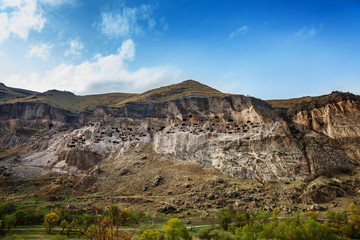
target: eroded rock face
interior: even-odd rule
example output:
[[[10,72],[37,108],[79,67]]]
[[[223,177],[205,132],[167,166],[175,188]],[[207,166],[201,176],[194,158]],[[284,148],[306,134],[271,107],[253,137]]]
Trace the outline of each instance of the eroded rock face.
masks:
[[[294,122],[305,126],[310,129],[312,129],[329,137],[335,139],[352,137],[360,137],[360,105],[352,99],[344,101],[333,103],[328,104],[322,107],[309,110],[299,111],[293,118]]]
[[[34,122],[34,117],[46,121],[59,122],[54,127],[62,130],[51,134],[49,139],[44,139],[44,133],[23,139],[31,149],[20,157],[23,166],[42,167],[41,172],[50,171],[79,173],[85,170],[90,170],[96,165],[109,159],[116,159],[125,152],[141,143],[151,143],[156,153],[172,156],[173,160],[196,162],[204,166],[213,166],[235,177],[258,179],[260,181],[273,181],[299,179],[328,172],[347,170],[358,164],[360,153],[360,109],[357,97],[336,95],[332,97],[327,97],[326,101],[321,99],[313,104],[314,108],[309,108],[312,103],[298,105],[286,112],[276,111],[267,103],[259,99],[236,95],[213,97],[189,97],[157,103],[127,103],[123,108],[115,109],[98,108],[91,112],[84,112],[74,116],[50,111],[32,109],[23,114],[18,113],[10,107],[8,119],[2,115],[2,123],[5,129],[11,129],[11,122],[18,122],[14,126],[19,127],[19,122],[26,120]],[[6,139],[2,137],[3,146],[14,147],[21,141],[10,140],[15,136],[9,135]]]
[[[339,180],[335,178],[329,178],[321,176],[310,183],[307,187],[304,192],[300,197],[301,201],[308,204],[315,203],[325,203],[329,202],[335,198],[340,197],[344,197],[350,195],[354,193],[354,189],[353,185]]]
[[[20,103],[8,104],[0,104],[0,120],[8,120],[12,119],[27,120],[38,120],[47,121],[45,120],[63,123],[72,123],[76,116],[70,112],[62,109],[51,107],[50,105],[42,103],[34,103],[18,102]]]

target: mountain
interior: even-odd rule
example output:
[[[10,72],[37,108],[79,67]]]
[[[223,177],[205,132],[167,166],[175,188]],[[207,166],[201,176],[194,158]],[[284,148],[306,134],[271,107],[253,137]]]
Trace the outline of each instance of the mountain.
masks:
[[[43,93],[38,93],[26,90],[12,88],[8,88],[3,84],[0,85],[0,103],[4,104],[9,103],[13,104],[23,102],[37,102],[49,104],[50,106],[66,110],[77,113],[87,110],[93,110],[97,107],[119,107],[124,106],[125,103],[130,102],[160,102],[182,97],[197,96],[205,96],[224,95],[221,92],[193,80],[188,80],[181,83],[150,90],[141,94],[121,93],[114,93],[82,96],[78,96],[70,92],[54,90],[50,90]]]
[[[269,205],[272,209],[277,200],[293,209],[293,203],[330,203],[335,197],[358,196],[360,183],[358,171],[360,155],[360,96],[349,93],[335,92],[322,96],[283,100],[262,100],[257,98],[223,93],[192,80],[151,90],[141,94],[116,93],[86,96],[77,96],[71,93],[52,90],[42,93],[31,93],[25,90],[17,90],[21,95],[0,101],[0,168],[5,172],[4,179],[25,179],[43,176],[61,176],[72,180],[77,191],[92,193],[133,196],[140,203],[146,202],[142,195],[151,192],[153,199],[148,205],[153,207],[158,198],[168,205],[185,205],[184,199],[191,197],[190,207],[200,202],[199,209],[222,207],[229,203],[250,204],[246,199],[256,197],[255,205]],[[51,194],[50,186],[44,184],[40,194]],[[58,186],[61,191],[69,194],[68,189]]]
[[[19,98],[22,98],[36,94],[36,92],[31,91],[22,89],[12,88],[6,86],[2,83],[0,83],[0,102],[6,101]]]

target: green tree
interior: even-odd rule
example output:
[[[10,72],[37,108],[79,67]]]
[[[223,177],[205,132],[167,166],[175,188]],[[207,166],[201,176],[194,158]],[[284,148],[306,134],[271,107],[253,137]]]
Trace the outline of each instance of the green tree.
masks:
[[[7,230],[10,231],[10,228],[15,226],[17,220],[16,217],[15,213],[14,213],[10,215],[6,215],[4,218],[4,225]]]
[[[229,210],[225,208],[223,208],[215,212],[215,216],[219,219],[219,223],[222,229],[226,231],[228,230],[229,225],[232,221],[233,215],[233,211]]]
[[[341,213],[336,213],[333,211],[329,210],[326,214],[327,221],[327,225],[331,228],[333,232],[338,233],[342,232],[342,230],[341,230],[344,225],[347,224],[347,215],[345,212]]]
[[[259,223],[255,221],[250,221],[248,224],[241,228],[237,228],[235,231],[236,235],[238,235],[238,238],[242,240],[242,239],[247,240],[257,240],[260,233],[261,233],[262,229],[263,226]],[[251,218],[254,218],[252,215]]]
[[[148,231],[145,231],[141,234],[140,239],[141,240],[160,240],[164,239],[163,235],[160,232],[151,230],[146,230]]]
[[[318,240],[335,240],[339,238],[333,233],[329,227],[312,219],[310,219],[305,221],[304,225],[302,227],[302,233],[304,234],[305,238],[305,239]]]
[[[16,220],[17,218],[16,225],[25,225],[27,222],[27,212],[26,212],[22,210],[18,210],[14,213],[16,216]]]
[[[262,239],[272,239],[291,240],[303,240],[301,231],[295,223],[288,220],[285,220],[277,222],[273,221],[263,226],[263,229],[260,235],[261,240]]]
[[[352,237],[356,237],[360,236],[360,208],[356,205],[353,203],[352,202],[349,206],[349,211],[350,213],[348,217],[348,223],[351,227],[353,231],[352,236]]]
[[[244,213],[237,212],[234,218],[235,220],[235,226],[239,228],[245,226],[248,222],[248,220],[246,214]]]
[[[8,202],[4,201],[2,202],[0,202],[0,218],[10,212],[9,211],[10,206]]]
[[[120,221],[119,217],[120,217],[121,212],[118,207],[117,205],[111,205],[109,208],[109,215],[110,219],[114,222],[112,223],[116,225],[120,224],[119,221]]]
[[[64,219],[64,221],[63,219],[60,223],[60,225],[62,228],[62,230],[61,232],[62,234],[67,226],[68,224],[69,226],[69,222]]]
[[[67,224],[66,227],[66,232],[69,237],[71,231],[75,231],[74,230],[78,224],[78,222],[75,218],[73,221],[72,219],[72,222]]]
[[[165,236],[167,240],[175,240],[182,239],[187,240],[191,239],[191,236],[190,236],[188,231],[182,221],[177,218],[171,218],[164,224],[163,229]]]
[[[45,215],[44,222],[44,226],[47,231],[47,233],[50,233],[51,231],[51,229],[54,225],[55,227],[58,221],[59,221],[59,217],[56,213],[52,212],[53,213],[48,213],[50,214]]]
[[[77,228],[78,232],[83,235],[86,233],[89,228],[94,222],[95,219],[94,216],[87,214],[83,214],[82,216],[77,219],[76,224],[74,227]]]

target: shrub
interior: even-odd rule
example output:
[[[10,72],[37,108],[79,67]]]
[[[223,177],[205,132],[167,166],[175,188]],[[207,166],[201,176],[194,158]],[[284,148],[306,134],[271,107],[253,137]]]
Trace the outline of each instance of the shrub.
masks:
[[[209,240],[211,239],[212,235],[210,229],[208,229],[202,228],[204,229],[200,229],[197,234],[200,239]]]
[[[211,239],[216,240],[235,240],[235,238],[230,232],[219,230],[217,230],[213,232],[213,235]]]
[[[163,229],[164,232],[167,240],[173,240],[182,239],[187,240],[191,239],[191,236],[190,236],[188,231],[182,221],[176,218],[171,218],[164,224]]]
[[[140,239],[141,240],[163,240],[164,238],[164,237],[160,232],[151,230],[146,230],[148,231],[145,231],[141,234]]]

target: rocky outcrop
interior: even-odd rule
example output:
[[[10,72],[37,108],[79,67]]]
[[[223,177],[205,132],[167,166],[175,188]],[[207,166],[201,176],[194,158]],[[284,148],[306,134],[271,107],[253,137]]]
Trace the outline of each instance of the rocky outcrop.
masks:
[[[123,107],[115,108],[99,107],[92,111],[87,111],[77,114],[51,107],[45,104],[25,103],[0,105],[1,119],[4,126],[8,126],[11,121],[38,121],[63,123],[63,130],[57,124],[50,140],[41,138],[43,133],[24,140],[31,150],[20,156],[20,162],[28,166],[46,166],[47,171],[69,172],[78,173],[92,169],[96,165],[110,159],[115,160],[125,152],[141,143],[151,143],[156,154],[169,155],[174,161],[188,161],[195,162],[203,166],[213,166],[235,177],[256,179],[262,182],[301,179],[330,172],[347,170],[359,163],[360,149],[360,102],[357,95],[334,93],[331,95],[317,98],[310,102],[298,104],[289,109],[274,109],[267,103],[259,99],[237,95],[230,95],[201,97],[197,96],[180,98],[167,101],[150,103],[128,102]]]
[[[12,104],[0,104],[0,121],[4,121],[13,119],[26,120],[34,120],[49,121],[63,123],[72,123],[76,116],[70,112],[65,110],[52,107],[50,105],[42,103],[26,102],[19,102]]]
[[[306,204],[317,203],[326,203],[331,201],[335,198],[340,197],[344,197],[350,195],[354,193],[354,187],[351,181],[349,183],[341,181],[335,178],[329,178],[321,176],[310,183],[307,187],[304,192],[300,197],[301,201]]]
[[[360,104],[351,99],[339,102],[330,103],[322,107],[309,110],[302,110],[296,113],[293,117],[293,121],[315,131],[323,134],[331,138],[337,138],[360,137]]]

